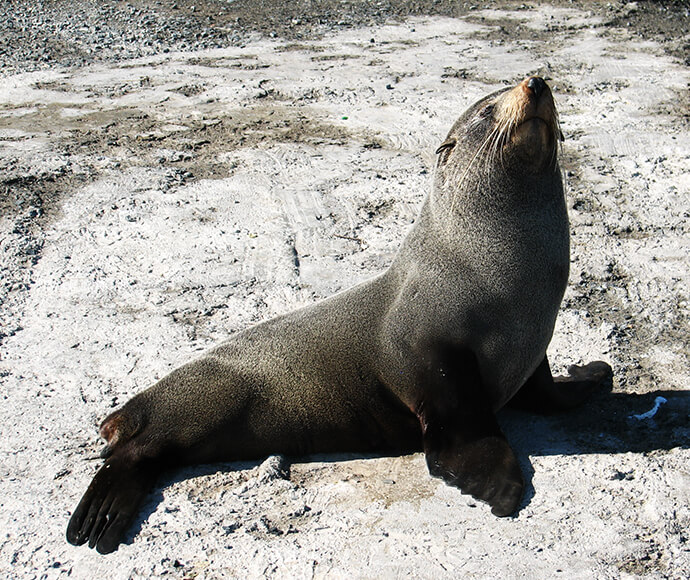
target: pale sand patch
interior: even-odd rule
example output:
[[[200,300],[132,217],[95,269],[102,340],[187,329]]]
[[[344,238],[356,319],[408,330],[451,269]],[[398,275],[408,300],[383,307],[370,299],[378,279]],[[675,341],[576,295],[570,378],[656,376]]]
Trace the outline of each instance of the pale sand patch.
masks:
[[[295,45],[256,39],[244,47],[164,55],[116,64],[24,74],[5,78],[0,89],[0,166],[13,186],[57,200],[45,218],[40,199],[3,209],[0,226],[3,260],[1,378],[0,570],[9,577],[135,578],[168,577],[392,578],[523,577],[684,577],[690,569],[687,532],[690,527],[687,315],[690,136],[687,123],[689,73],[651,42],[635,41],[576,10],[483,13],[486,21],[430,18],[377,28],[351,30]],[[319,457],[316,462],[293,465],[291,479],[263,481],[255,464],[210,466],[173,474],[153,492],[128,543],[108,557],[65,543],[66,522],[98,464],[96,424],[110,409],[239,328],[326,296],[380,272],[389,263],[429,187],[436,148],[460,111],[480,96],[533,73],[550,76],[566,136],[564,158],[573,233],[571,283],[550,351],[556,367],[603,357],[616,368],[615,392],[569,417],[544,419],[506,412],[501,418],[532,483],[518,517],[498,520],[484,507],[428,476],[422,455],[396,458]],[[528,42],[501,35],[496,27],[513,19],[540,33]],[[650,409],[659,391],[669,400],[649,422],[627,419]]]

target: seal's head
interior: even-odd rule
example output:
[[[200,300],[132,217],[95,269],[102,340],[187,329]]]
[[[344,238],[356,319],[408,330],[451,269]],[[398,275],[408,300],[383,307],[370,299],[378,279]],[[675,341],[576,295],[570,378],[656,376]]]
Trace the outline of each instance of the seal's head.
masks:
[[[471,106],[455,123],[444,142],[438,150],[437,176],[446,187],[450,181],[457,186],[469,179],[470,183],[485,182],[487,173],[493,175],[497,172],[512,176],[523,176],[533,178],[540,174],[557,172],[557,156],[558,140],[562,138],[557,113],[551,92],[545,81],[539,77],[529,77],[513,88],[502,90],[489,95]]]

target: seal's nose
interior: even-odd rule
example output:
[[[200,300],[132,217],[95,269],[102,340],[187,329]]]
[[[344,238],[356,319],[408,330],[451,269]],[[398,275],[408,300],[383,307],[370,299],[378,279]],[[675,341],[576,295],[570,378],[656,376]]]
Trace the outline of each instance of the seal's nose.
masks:
[[[540,77],[530,77],[527,82],[527,87],[532,90],[532,91],[538,99],[546,87],[545,81]]]

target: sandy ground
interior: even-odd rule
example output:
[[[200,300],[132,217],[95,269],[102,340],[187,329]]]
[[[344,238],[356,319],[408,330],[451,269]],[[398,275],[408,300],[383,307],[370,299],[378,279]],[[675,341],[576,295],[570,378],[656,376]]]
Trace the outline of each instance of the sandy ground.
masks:
[[[0,574],[20,578],[219,578],[224,577],[327,578],[520,578],[687,578],[690,574],[690,493],[688,327],[690,147],[688,69],[660,45],[581,10],[545,7],[510,11],[473,11],[459,18],[425,17],[372,27],[355,27],[300,41],[254,36],[230,48],[177,52],[8,75],[0,86],[1,249]],[[205,466],[169,474],[148,500],[126,544],[109,557],[65,543],[65,523],[100,463],[96,425],[110,409],[239,328],[322,298],[380,272],[389,263],[429,187],[436,148],[461,110],[478,97],[535,72],[550,78],[566,135],[563,156],[572,226],[571,280],[549,355],[556,367],[603,358],[615,368],[614,390],[568,416],[544,418],[506,411],[499,417],[521,460],[529,485],[518,516],[496,520],[485,507],[427,475],[422,454],[402,457],[323,456],[291,465],[289,478],[276,476],[275,461]],[[654,417],[644,416],[663,397]]]

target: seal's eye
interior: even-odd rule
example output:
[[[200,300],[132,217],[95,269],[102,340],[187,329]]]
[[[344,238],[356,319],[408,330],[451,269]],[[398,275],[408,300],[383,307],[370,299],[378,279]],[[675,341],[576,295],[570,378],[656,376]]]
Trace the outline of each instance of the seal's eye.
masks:
[[[494,104],[491,104],[486,106],[480,110],[479,115],[482,118],[486,118],[490,117],[493,112],[494,108]]]

